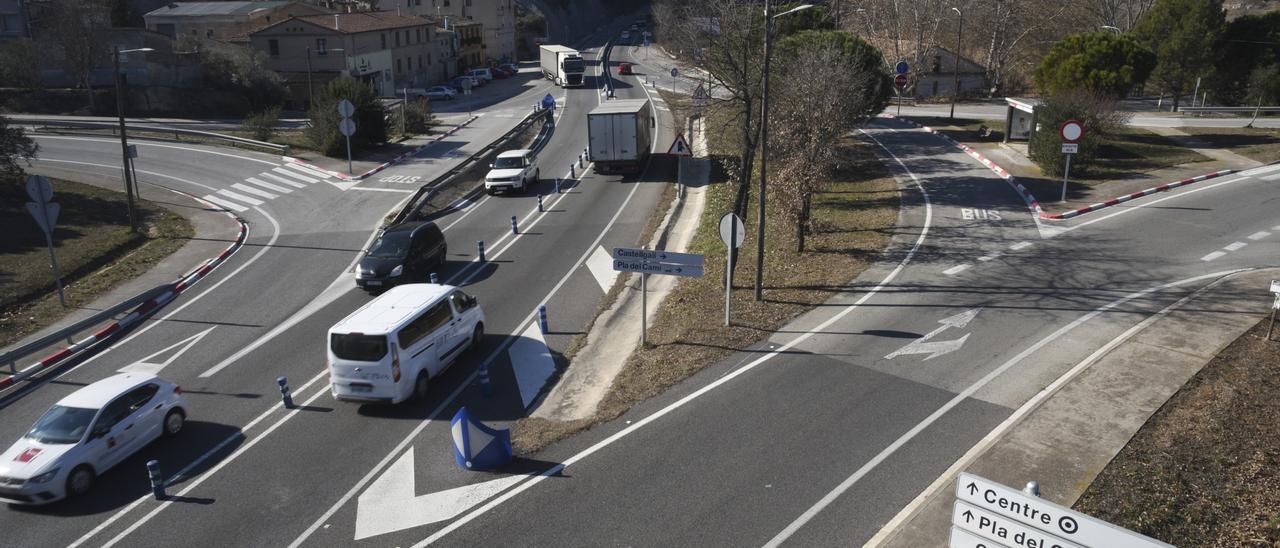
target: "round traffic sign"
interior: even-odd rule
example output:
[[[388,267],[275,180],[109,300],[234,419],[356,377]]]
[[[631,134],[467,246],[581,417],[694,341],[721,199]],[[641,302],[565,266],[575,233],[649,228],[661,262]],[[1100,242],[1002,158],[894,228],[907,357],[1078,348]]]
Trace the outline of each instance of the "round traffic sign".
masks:
[[[673,78],[678,76],[678,69],[674,67],[670,70],[670,73]]]
[[[741,246],[745,238],[745,227],[741,218],[732,213],[727,213],[721,217],[719,224],[719,233],[722,240],[726,246],[731,245],[731,237],[735,248]]]
[[[1083,123],[1078,120],[1066,120],[1060,127],[1060,136],[1065,143],[1076,143],[1083,136],[1084,130]]]
[[[898,74],[905,74],[909,71],[909,67],[908,63],[904,61],[899,61],[895,66],[895,72]]]
[[[347,118],[351,117],[354,113],[354,106],[349,100],[343,99],[338,103],[338,111],[342,117]]]
[[[339,121],[339,129],[342,135],[349,137],[356,132],[356,126],[353,120],[349,118],[344,118]]]
[[[26,190],[30,198],[35,201],[41,203],[47,203],[52,197],[53,193],[53,189],[51,185],[45,177],[36,175],[26,177]]]
[[[907,85],[908,81],[908,77],[904,74],[900,74],[895,77],[894,83],[896,87],[900,90],[904,89]]]

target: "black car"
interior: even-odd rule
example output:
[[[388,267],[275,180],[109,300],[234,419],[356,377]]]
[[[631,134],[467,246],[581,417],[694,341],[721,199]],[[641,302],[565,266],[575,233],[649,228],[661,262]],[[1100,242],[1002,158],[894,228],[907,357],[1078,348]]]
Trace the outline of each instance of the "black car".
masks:
[[[431,272],[443,265],[447,252],[447,246],[442,232],[433,222],[406,222],[388,228],[378,237],[357,266],[356,282],[359,287],[371,290],[398,284],[426,280]]]

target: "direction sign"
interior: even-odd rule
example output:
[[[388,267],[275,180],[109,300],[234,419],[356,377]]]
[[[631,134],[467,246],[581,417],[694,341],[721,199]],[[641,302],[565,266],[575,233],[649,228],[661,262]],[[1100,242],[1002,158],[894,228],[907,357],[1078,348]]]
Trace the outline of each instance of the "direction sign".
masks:
[[[1060,135],[1064,143],[1077,143],[1082,136],[1084,131],[1083,122],[1076,120],[1066,120],[1060,127]]]
[[[719,220],[719,233],[722,240],[726,246],[730,246],[731,236],[735,247],[741,247],[746,235],[743,221],[733,213],[727,213]]]
[[[349,137],[356,132],[356,127],[354,121],[349,118],[344,118],[339,121],[339,129],[342,135]]]
[[[907,85],[908,81],[908,77],[904,74],[900,74],[895,77],[895,85],[899,91],[903,90]]]
[[[672,67],[674,68],[671,68],[670,73],[673,78],[678,76],[678,70],[676,67]]]
[[[56,224],[57,218],[60,211],[60,205],[57,203],[47,203],[43,204],[35,202],[27,202],[25,205],[27,210],[35,220],[44,233],[50,234]]]
[[[613,267],[614,271],[631,272],[636,272],[654,275],[670,275],[686,277],[702,277],[704,267],[653,262],[642,260],[613,260]]]
[[[1061,152],[1064,154],[1074,154],[1078,153],[1079,145],[1078,143],[1063,143],[1061,146]]]
[[[614,260],[630,261],[639,260],[657,263],[663,263],[676,265],[699,266],[704,265],[704,256],[700,254],[681,253],[662,250],[655,250],[628,248],[614,248],[611,255]]]
[[[1005,546],[968,532],[963,529],[953,526],[951,529],[949,544],[949,548],[1006,548]]]
[[[1280,280],[1272,280],[1270,286],[1270,292],[1280,294]]]
[[[904,61],[899,61],[895,66],[895,72],[900,75],[904,75],[909,72],[909,67],[908,63]]]
[[[47,202],[52,198],[53,190],[52,186],[44,176],[28,176],[26,180],[26,190],[30,198],[37,202]]]
[[[137,146],[132,144],[127,146],[128,153],[128,157],[132,159],[138,157],[138,153]]]
[[[338,111],[342,117],[346,118],[350,118],[354,113],[354,106],[350,101],[345,99],[341,99],[338,104]]]
[[[961,473],[956,481],[959,510],[961,502],[972,504],[970,510],[975,517],[973,527],[977,526],[977,511],[992,514],[1006,527],[1016,521],[1068,542],[1066,546],[1099,547],[1122,546],[1129,548],[1173,547],[1170,545],[1028,494],[969,473]],[[957,521],[956,525],[990,538],[999,538],[1006,542],[1013,537],[995,537],[980,530],[976,530]],[[963,512],[956,512],[952,518],[963,520]],[[1031,544],[1017,543],[1026,546]]]
[[[668,154],[680,156],[691,156],[691,151],[687,142],[681,133],[677,135],[667,153]]]
[[[1017,522],[1013,519],[992,513],[958,500],[953,507],[953,525],[1008,546],[1050,546],[1058,548],[1086,548]]]

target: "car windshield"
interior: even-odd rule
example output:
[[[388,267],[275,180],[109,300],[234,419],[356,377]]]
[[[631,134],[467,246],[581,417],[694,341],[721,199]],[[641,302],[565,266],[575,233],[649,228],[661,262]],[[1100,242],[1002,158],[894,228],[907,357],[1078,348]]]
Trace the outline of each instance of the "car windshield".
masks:
[[[574,72],[584,71],[584,61],[580,58],[568,58],[563,63],[563,67],[565,71]]]
[[[522,159],[519,157],[500,157],[495,160],[494,167],[500,169],[518,168],[522,167]]]
[[[98,410],[94,409],[70,407],[55,405],[36,421],[34,425],[26,434],[26,438],[49,444],[70,444],[77,443],[84,435]]]
[[[406,233],[389,233],[381,236],[375,241],[368,254],[369,257],[380,258],[402,258],[407,255],[410,241]]]

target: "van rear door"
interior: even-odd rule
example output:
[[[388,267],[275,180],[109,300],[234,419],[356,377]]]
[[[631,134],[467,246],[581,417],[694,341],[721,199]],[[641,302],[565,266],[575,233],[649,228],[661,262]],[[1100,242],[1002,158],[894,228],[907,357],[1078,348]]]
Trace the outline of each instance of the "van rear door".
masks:
[[[352,383],[353,390],[360,390],[360,383],[369,383],[394,381],[391,361],[386,359],[389,352],[387,336],[380,334],[346,333],[332,333],[330,339],[330,348],[336,360],[330,364],[331,376],[334,380]]]

